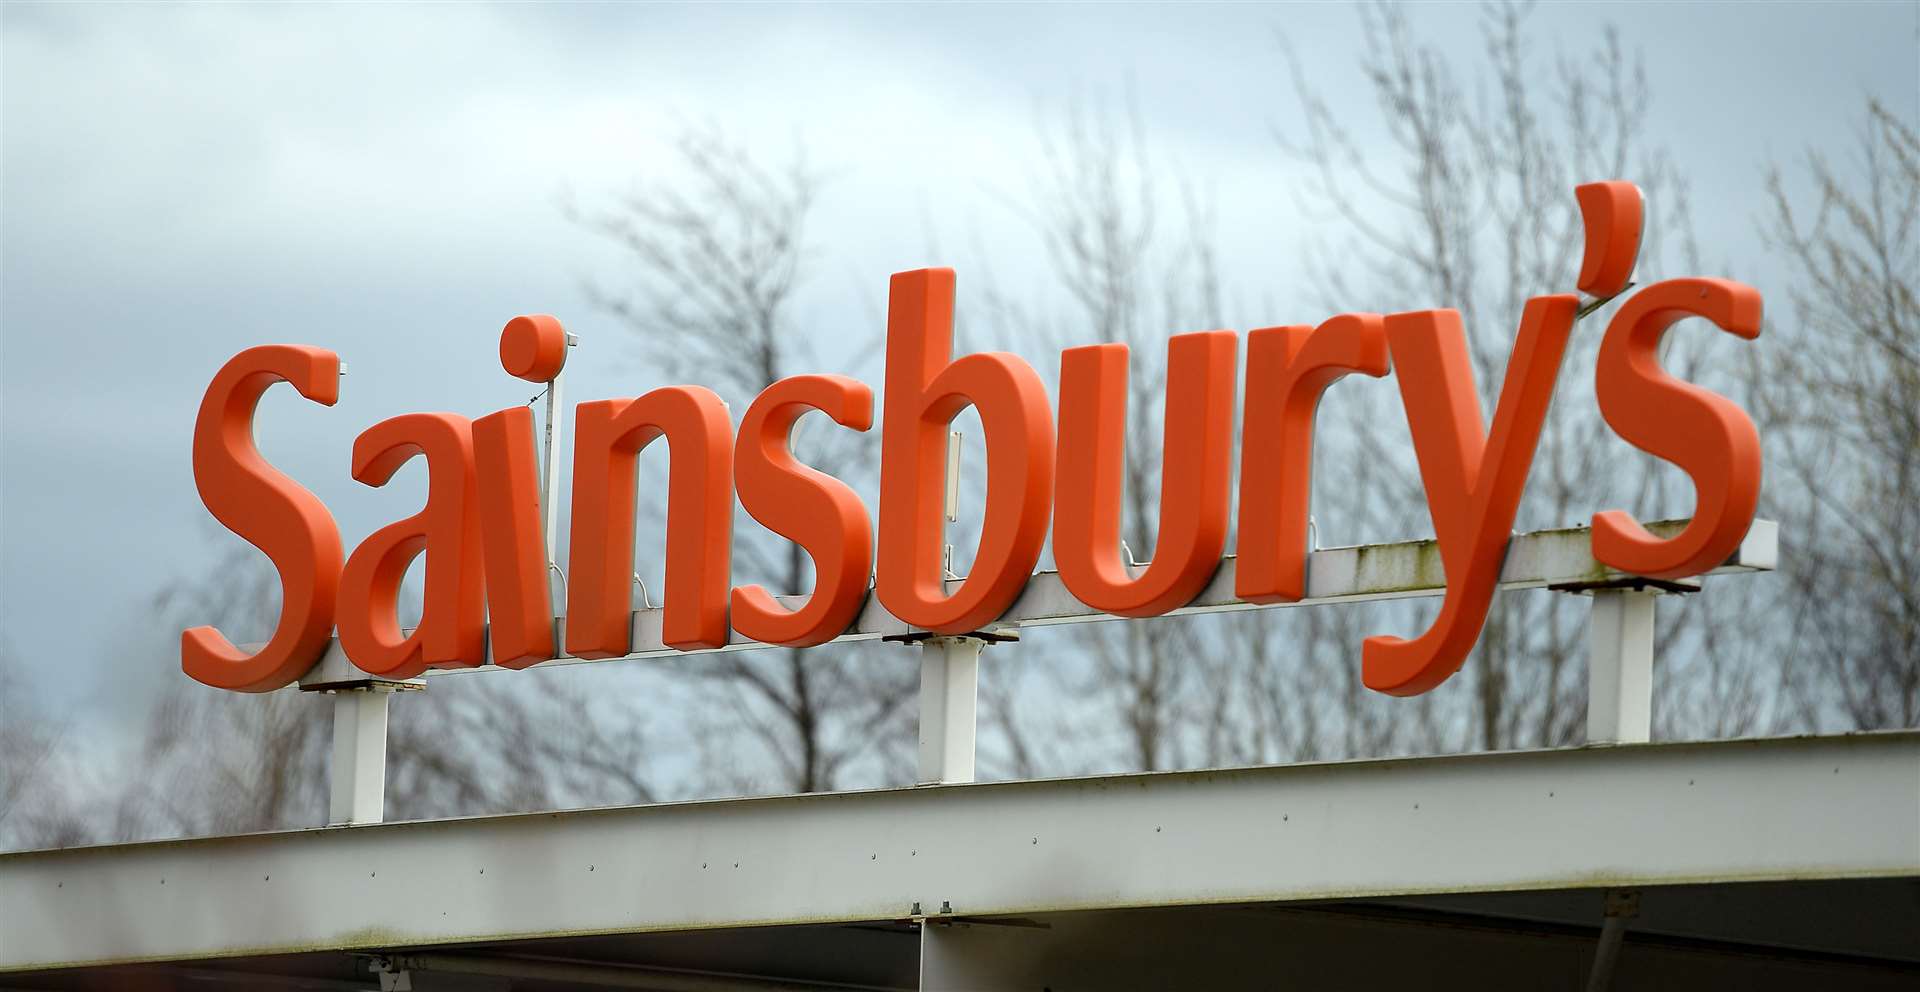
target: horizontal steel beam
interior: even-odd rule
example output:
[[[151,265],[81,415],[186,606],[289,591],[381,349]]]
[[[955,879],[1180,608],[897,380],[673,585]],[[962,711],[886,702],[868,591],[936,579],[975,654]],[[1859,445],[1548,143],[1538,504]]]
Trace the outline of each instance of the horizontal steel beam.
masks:
[[[0,855],[0,971],[279,953],[316,949],[392,951],[531,937],[900,919],[917,915],[969,917],[1140,907],[1711,882],[1920,877],[1920,731],[1824,737],[1618,746],[898,789],[314,829],[294,832]]]
[[[1306,597],[1292,604],[1254,604],[1235,597],[1235,556],[1226,556],[1211,581],[1190,604],[1168,615],[1180,615],[1437,596],[1444,592],[1445,582],[1437,541],[1427,540],[1314,550],[1308,557]],[[1605,567],[1591,556],[1591,528],[1577,527],[1515,535],[1509,543],[1499,586],[1507,590],[1549,587],[1579,589],[1631,581],[1634,577]],[[995,628],[1018,628],[1123,619],[1086,606],[1073,597],[1055,571],[1037,572]],[[634,611],[629,654],[611,661],[760,648],[766,645],[732,634],[732,642],[721,648],[685,653],[664,645],[661,608]],[[1773,570],[1778,564],[1778,530],[1774,521],[1757,520],[1736,555],[1709,575]],[[871,595],[854,624],[836,643],[926,633],[895,618]],[[316,689],[368,680],[347,659],[335,639],[320,662],[299,681],[303,689]],[[1678,533],[1687,521],[1663,521],[1647,527],[1661,537]],[[481,668],[432,670],[430,676],[498,670],[490,664]],[[533,668],[582,663],[589,660],[564,655]],[[790,607],[804,603],[806,597],[778,597]],[[555,619],[557,633],[564,629],[564,616]],[[948,580],[950,590],[962,580]]]

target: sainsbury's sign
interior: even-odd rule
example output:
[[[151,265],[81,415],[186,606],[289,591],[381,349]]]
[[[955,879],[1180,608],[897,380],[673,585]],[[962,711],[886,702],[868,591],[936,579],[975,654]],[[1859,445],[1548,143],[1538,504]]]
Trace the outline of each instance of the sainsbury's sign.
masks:
[[[1128,569],[1119,545],[1129,351],[1113,343],[1062,352],[1057,414],[1038,373],[1011,353],[952,354],[953,271],[930,268],[893,275],[889,293],[877,524],[849,485],[797,461],[788,442],[795,420],[817,410],[846,430],[869,431],[875,414],[872,388],[844,375],[800,375],[770,384],[735,426],[717,394],[694,385],[577,405],[563,649],[577,658],[613,658],[629,653],[637,456],[657,438],[669,442],[663,640],[679,650],[720,648],[734,631],[757,642],[806,647],[835,639],[854,621],[871,588],[884,608],[905,624],[944,635],[985,629],[1011,605],[1033,573],[1051,528],[1054,560],[1066,590],[1089,607],[1125,617],[1156,617],[1189,603],[1220,566],[1229,530],[1239,336],[1225,329],[1176,335],[1168,343],[1165,448],[1156,555],[1143,569]],[[378,487],[415,456],[426,460],[429,492],[422,511],[377,530],[346,556],[333,518],[316,496],[269,465],[254,446],[251,421],[262,393],[282,381],[321,405],[337,401],[340,359],[322,347],[267,344],[237,354],[213,378],[198,412],[193,445],[195,484],[212,515],[271,558],[282,582],[283,608],[270,642],[249,654],[209,626],[182,633],[182,669],[197,681],[227,690],[268,691],[290,684],[318,661],[335,632],[349,661],[374,677],[412,678],[428,668],[484,665],[523,668],[557,656],[532,412],[522,405],[472,420],[450,412],[405,414],[370,426],[353,443],[352,477]],[[1397,378],[1447,580],[1441,612],[1422,636],[1366,638],[1360,657],[1366,686],[1399,696],[1429,691],[1459,669],[1480,634],[1581,298],[1568,293],[1534,297],[1525,304],[1490,427],[1483,420],[1461,320],[1456,310],[1340,314],[1317,324],[1273,327],[1248,332],[1239,465],[1235,595],[1248,602],[1287,603],[1304,594],[1314,413],[1326,388],[1350,373]],[[1762,456],[1752,420],[1730,400],[1667,374],[1657,362],[1661,336],[1679,319],[1698,316],[1749,340],[1760,333],[1761,294],[1732,280],[1685,277],[1638,288],[1607,325],[1597,357],[1595,393],[1602,417],[1622,439],[1683,469],[1696,489],[1696,512],[1681,533],[1661,540],[1621,509],[1593,515],[1593,557],[1622,572],[1669,580],[1708,571],[1736,551],[1756,512]],[[949,591],[941,561],[947,425],[970,405],[982,421],[988,463],[984,516],[972,572]],[[1577,288],[1599,300],[1629,287],[1644,218],[1639,190],[1618,180],[1576,188],[1587,236]],[[790,611],[759,586],[731,585],[731,530],[735,497],[757,522],[810,555],[818,579],[804,605]],[[566,355],[566,332],[550,317],[518,317],[502,336],[502,363],[511,374],[550,380]],[[407,567],[426,552],[422,620],[410,634],[399,629],[396,601]]]

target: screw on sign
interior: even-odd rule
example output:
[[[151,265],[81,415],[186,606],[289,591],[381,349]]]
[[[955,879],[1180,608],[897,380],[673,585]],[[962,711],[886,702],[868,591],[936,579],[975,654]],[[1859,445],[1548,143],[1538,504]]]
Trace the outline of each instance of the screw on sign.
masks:
[[[1189,603],[1218,569],[1229,528],[1238,335],[1221,329],[1170,338],[1159,549],[1151,565],[1130,571],[1118,540],[1129,352],[1117,343],[1074,348],[1062,353],[1058,418],[1038,372],[1014,354],[952,354],[954,272],[929,269],[895,274],[890,281],[877,522],[851,487],[796,460],[787,440],[797,417],[818,410],[849,431],[872,429],[873,390],[844,375],[801,375],[770,384],[734,428],[719,396],[696,385],[577,405],[565,652],[583,658],[619,657],[629,651],[637,456],[656,439],[669,439],[664,642],[682,650],[722,647],[732,631],[765,643],[804,647],[834,639],[855,620],[872,574],[874,595],[900,621],[937,634],[962,634],[991,625],[1023,590],[1050,532],[1062,583],[1089,607],[1133,618],[1161,615]],[[489,638],[496,665],[520,669],[555,656],[532,413],[520,406],[471,420],[454,413],[406,414],[371,426],[354,442],[352,477],[378,487],[415,456],[428,461],[428,500],[421,512],[377,530],[347,557],[327,507],[263,460],[252,441],[252,418],[261,393],[278,381],[327,406],[337,401],[339,357],[320,347],[269,344],[239,353],[216,374],[200,407],[192,453],[197,487],[213,516],[273,559],[283,586],[283,609],[271,641],[250,655],[207,626],[182,633],[182,669],[208,686],[265,692],[288,684],[317,662],[334,631],[355,666],[390,679],[485,663]],[[1453,309],[1339,316],[1248,333],[1240,469],[1236,595],[1251,602],[1290,602],[1303,596],[1314,413],[1326,390],[1345,375],[1396,376],[1442,558],[1447,587],[1438,617],[1418,638],[1368,637],[1360,656],[1365,685],[1398,696],[1430,691],[1458,670],[1480,635],[1574,322],[1595,305],[1571,293],[1533,297],[1524,308],[1490,425],[1483,420],[1461,318]],[[1593,557],[1622,572],[1669,580],[1708,571],[1736,551],[1756,512],[1762,457],[1753,421],[1730,400],[1667,374],[1657,362],[1661,337],[1679,319],[1699,316],[1744,339],[1758,337],[1762,302],[1758,290],[1726,279],[1681,278],[1636,290],[1606,327],[1595,369],[1598,410],[1619,437],[1687,472],[1697,494],[1694,516],[1680,534],[1658,539],[1623,509],[1593,515]],[[942,580],[942,529],[948,423],[970,405],[985,430],[988,489],[974,569],[953,589]],[[1577,288],[1600,302],[1627,290],[1643,232],[1643,199],[1631,182],[1609,181],[1576,188],[1587,237]],[[804,605],[790,611],[760,587],[730,584],[734,498],[761,524],[811,556],[818,582]],[[502,368],[532,382],[553,379],[566,357],[566,333],[551,316],[517,317],[501,336]],[[401,576],[420,553],[428,553],[421,624],[403,637],[395,616]]]

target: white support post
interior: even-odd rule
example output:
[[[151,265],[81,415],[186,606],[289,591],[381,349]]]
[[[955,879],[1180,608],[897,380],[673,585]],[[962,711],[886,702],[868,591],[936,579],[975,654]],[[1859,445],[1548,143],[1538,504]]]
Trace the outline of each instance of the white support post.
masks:
[[[377,823],[383,820],[384,790],[388,705],[392,691],[381,688],[343,688],[334,692],[333,747],[331,759],[329,825]]]
[[[1588,743],[1637,743],[1650,741],[1650,727],[1656,592],[1626,588],[1601,588],[1592,593],[1587,734]]]
[[[931,637],[922,642],[919,730],[918,784],[962,783],[974,781],[978,662],[985,641],[978,637]]]
[[[564,588],[559,579],[558,556],[559,530],[559,485],[560,463],[558,454],[564,442],[564,362],[562,368],[548,384],[545,400],[540,495],[543,531],[547,556],[550,602],[557,606],[563,602]],[[565,337],[569,353],[577,343],[577,337],[570,333]]]
[[[544,443],[542,451],[542,470],[541,499],[544,535],[550,564],[557,561],[558,523],[559,502],[556,498],[560,465],[557,455],[560,445],[564,443],[562,414],[564,370],[549,382],[545,400]]]

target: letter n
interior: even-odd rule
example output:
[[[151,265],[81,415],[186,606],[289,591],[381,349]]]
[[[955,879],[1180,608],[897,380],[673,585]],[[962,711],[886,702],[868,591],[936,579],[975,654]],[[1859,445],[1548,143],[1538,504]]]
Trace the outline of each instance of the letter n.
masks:
[[[629,653],[637,463],[640,452],[656,438],[666,437],[670,454],[663,641],[674,649],[718,648],[727,642],[732,510],[732,430],[726,408],[717,395],[701,386],[659,388],[636,399],[589,402],[577,406],[572,520],[565,641],[569,654],[586,658],[615,657]]]

